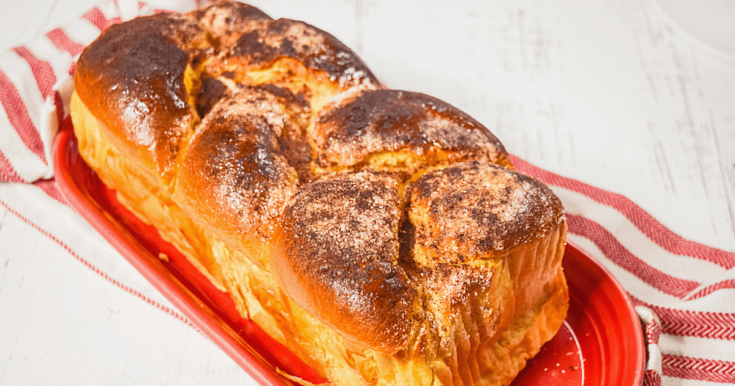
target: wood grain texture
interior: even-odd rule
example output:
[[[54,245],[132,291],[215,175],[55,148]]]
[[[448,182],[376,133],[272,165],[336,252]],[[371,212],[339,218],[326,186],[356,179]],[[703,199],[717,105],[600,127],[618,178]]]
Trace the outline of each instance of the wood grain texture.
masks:
[[[254,384],[252,380],[216,346],[193,329],[106,281],[82,265],[57,244],[0,207],[1,226],[0,231],[0,359],[0,385],[136,385],[200,385],[204,384],[241,385]]]
[[[465,110],[491,129],[504,142],[509,151],[544,168],[625,195],[682,236],[730,251],[735,248],[735,66],[717,60],[666,25],[649,0],[625,0],[598,2],[579,0],[535,1],[475,0],[462,2],[405,0],[283,1],[252,1],[272,16],[302,19],[332,33],[358,52],[389,87],[429,93]],[[0,385],[33,384],[248,384],[249,378],[212,344],[190,328],[102,280],[70,257],[66,251],[0,208]],[[28,0],[0,4],[0,22],[9,32],[0,35],[0,49],[11,47],[82,14],[94,1]]]

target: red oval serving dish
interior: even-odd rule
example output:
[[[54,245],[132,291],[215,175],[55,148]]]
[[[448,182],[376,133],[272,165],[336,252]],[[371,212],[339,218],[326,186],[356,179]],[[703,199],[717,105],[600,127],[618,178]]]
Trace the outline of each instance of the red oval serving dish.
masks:
[[[316,384],[326,381],[286,348],[265,334],[254,322],[241,318],[228,294],[218,291],[175,247],[162,240],[153,226],[145,224],[117,201],[115,192],[107,188],[79,155],[76,138],[67,118],[55,140],[53,159],[56,180],[67,201],[159,291],[204,334],[222,349],[257,382],[264,385],[289,385],[294,384],[278,373],[286,373]],[[624,290],[606,269],[572,244],[568,244],[563,262],[570,293],[570,308],[565,323],[559,332],[524,369],[512,385],[581,385],[590,386],[607,385],[638,386],[642,384],[645,358],[645,349],[639,320]],[[159,253],[168,255],[168,261],[159,260]]]

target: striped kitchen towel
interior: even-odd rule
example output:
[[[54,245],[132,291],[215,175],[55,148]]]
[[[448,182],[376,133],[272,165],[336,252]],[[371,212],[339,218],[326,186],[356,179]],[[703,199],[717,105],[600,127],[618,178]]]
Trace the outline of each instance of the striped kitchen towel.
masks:
[[[735,351],[735,269],[735,254],[686,240],[671,231],[627,198],[544,170],[513,156],[512,161],[519,170],[540,179],[552,187],[566,207],[569,227],[569,239],[605,265],[625,287],[639,314],[647,343],[648,360],[644,385],[702,385],[710,383],[735,383],[735,362],[726,361]],[[61,245],[83,264],[112,283],[185,322],[190,323],[68,205],[55,185],[51,155],[53,140],[60,124],[68,115],[68,105],[73,85],[71,75],[74,62],[85,45],[91,42],[109,25],[138,16],[161,12],[185,12],[196,6],[195,2],[175,2],[160,8],[136,1],[108,0],[101,3],[83,16],[62,28],[56,28],[33,42],[0,54],[0,205]]]

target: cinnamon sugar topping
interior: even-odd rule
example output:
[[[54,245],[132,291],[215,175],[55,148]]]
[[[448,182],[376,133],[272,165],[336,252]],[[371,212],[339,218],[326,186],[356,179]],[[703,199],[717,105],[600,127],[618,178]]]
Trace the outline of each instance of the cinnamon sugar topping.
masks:
[[[502,297],[511,285],[505,264],[500,257],[516,246],[538,240],[563,221],[563,205],[548,187],[535,179],[505,168],[513,168],[501,142],[483,125],[455,107],[425,94],[381,89],[379,82],[357,55],[331,35],[306,23],[287,19],[274,20],[256,8],[229,0],[183,15],[157,15],[112,26],[82,54],[75,79],[80,97],[95,115],[132,154],[142,154],[158,172],[172,175],[162,185],[174,184],[174,201],[201,226],[244,254],[258,254],[258,267],[270,269],[285,293],[307,311],[354,342],[392,354],[406,348],[421,328],[451,329],[461,307],[482,320],[482,328],[498,328]],[[494,331],[478,332],[490,336]]]
[[[400,216],[397,186],[395,180],[369,172],[341,175],[304,185],[284,212],[282,223],[283,235],[288,238],[281,241],[281,246],[287,246],[283,253],[286,257],[279,272],[286,283],[286,288],[308,310],[329,323],[338,324],[334,316],[353,315],[350,321],[341,320],[336,327],[349,336],[371,338],[379,348],[400,347],[408,336],[414,323],[413,316],[416,292],[409,284],[407,275],[401,266],[397,264],[399,246],[397,232]],[[309,292],[294,288],[310,288]]]
[[[447,168],[426,173],[410,186],[410,202],[409,217],[416,227],[416,239],[427,255],[426,265],[436,261],[463,263],[508,250],[516,246],[542,237],[560,222],[563,217],[563,208],[561,202],[546,185],[529,176],[487,163],[472,161],[451,166]]]
[[[447,103],[425,94],[395,90],[377,90],[364,92],[346,98],[333,108],[324,110],[317,122],[312,140],[315,146],[316,164],[321,168],[332,166],[352,166],[361,162],[371,154],[383,152],[410,151],[416,158],[425,159],[435,157],[437,150],[453,154],[454,161],[477,159],[503,164],[509,164],[503,145],[488,129],[465,113]]]
[[[262,239],[268,239],[272,232],[273,222],[280,214],[284,205],[296,192],[297,179],[296,173],[282,153],[278,138],[287,130],[292,130],[288,116],[280,110],[275,98],[266,93],[253,90],[245,90],[223,100],[215,106],[202,123],[187,152],[179,177],[179,186],[191,199],[192,205],[207,213],[206,207],[211,206],[214,210],[206,216],[207,221],[236,232],[255,233]],[[202,207],[200,202],[207,202],[208,206]]]

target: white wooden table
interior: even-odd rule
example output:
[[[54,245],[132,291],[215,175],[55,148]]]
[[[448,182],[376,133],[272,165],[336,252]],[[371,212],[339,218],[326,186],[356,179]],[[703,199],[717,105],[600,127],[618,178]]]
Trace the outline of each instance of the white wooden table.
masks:
[[[586,0],[531,1],[473,0],[457,4],[451,1],[340,0],[315,2],[258,0],[253,2],[272,16],[301,19],[329,31],[357,51],[382,81],[391,87],[429,93],[462,108],[490,128],[514,154],[547,169],[627,196],[676,232],[689,239],[731,251],[735,249],[735,66],[714,58],[667,25],[649,0],[590,1]],[[248,384],[252,380],[215,346],[188,326],[101,279],[75,260],[62,248],[9,213],[0,208],[0,385],[121,384]],[[96,0],[25,0],[0,3],[0,51],[15,46],[84,13]]]

